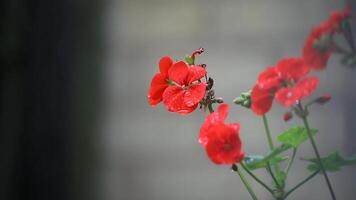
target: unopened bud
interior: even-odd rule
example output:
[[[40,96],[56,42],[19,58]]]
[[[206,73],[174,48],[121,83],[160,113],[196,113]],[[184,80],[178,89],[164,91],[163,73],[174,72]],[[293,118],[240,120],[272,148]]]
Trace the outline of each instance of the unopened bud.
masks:
[[[315,100],[315,102],[321,104],[322,105],[330,101],[331,99],[331,95],[327,94],[326,94],[322,96],[321,96]]]
[[[193,52],[191,56],[193,59],[194,60],[196,55],[199,55],[205,51],[205,49],[201,47],[199,48]]]
[[[219,103],[220,104],[224,102],[222,98],[220,97],[216,98],[215,99],[216,103]]]
[[[238,104],[242,104],[244,102],[244,98],[242,98],[241,96],[236,98],[233,100],[233,103]]]
[[[284,112],[283,119],[283,120],[287,122],[288,121],[291,119],[292,119],[293,115],[291,112],[286,112],[285,114]]]

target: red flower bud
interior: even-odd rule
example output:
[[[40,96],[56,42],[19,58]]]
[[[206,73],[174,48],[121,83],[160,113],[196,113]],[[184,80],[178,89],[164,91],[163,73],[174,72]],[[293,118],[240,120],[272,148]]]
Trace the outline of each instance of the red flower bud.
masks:
[[[327,94],[326,94],[322,96],[321,96],[314,101],[320,104],[324,104],[330,101],[331,99],[331,95]]]
[[[192,53],[191,58],[194,59],[195,59],[195,56],[198,55],[202,54],[205,50],[205,49],[201,47],[199,48]]]
[[[292,113],[290,112],[286,112],[285,114],[284,112],[283,119],[283,120],[287,122],[288,121],[293,117]]]

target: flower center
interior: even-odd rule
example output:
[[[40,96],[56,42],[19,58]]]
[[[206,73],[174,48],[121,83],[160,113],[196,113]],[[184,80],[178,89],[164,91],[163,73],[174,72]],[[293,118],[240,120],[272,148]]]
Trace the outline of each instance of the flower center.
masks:
[[[228,143],[226,143],[223,145],[223,149],[226,151],[230,151],[233,147],[232,144]]]

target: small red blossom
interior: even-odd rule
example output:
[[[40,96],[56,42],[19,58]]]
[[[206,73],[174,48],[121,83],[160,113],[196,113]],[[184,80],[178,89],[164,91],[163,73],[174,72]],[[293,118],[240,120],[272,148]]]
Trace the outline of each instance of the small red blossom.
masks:
[[[225,124],[224,121],[227,117],[229,108],[227,104],[220,104],[216,112],[211,113],[206,119],[200,130],[199,142],[205,149],[209,158],[216,164],[232,164],[240,162],[244,158],[244,154],[239,134],[240,125],[237,123]]]
[[[159,68],[160,72],[155,74],[151,81],[151,82],[148,94],[148,101],[151,106],[154,106],[161,102],[163,93],[168,86],[169,86],[167,82],[168,80],[168,72],[172,65],[173,65],[173,61],[171,57],[167,56],[165,56],[160,59],[159,64]]]
[[[162,96],[164,104],[168,111],[175,112],[181,114],[188,114],[195,110],[202,99],[205,95],[206,87],[206,83],[198,81],[206,75],[206,70],[199,66],[188,66],[184,61],[180,61],[173,64],[170,68],[168,72],[168,79],[170,84],[164,91]]]

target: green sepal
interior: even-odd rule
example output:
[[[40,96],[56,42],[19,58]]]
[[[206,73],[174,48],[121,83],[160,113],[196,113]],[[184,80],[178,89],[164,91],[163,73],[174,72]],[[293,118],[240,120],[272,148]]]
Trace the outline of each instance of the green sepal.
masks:
[[[187,64],[192,65],[194,65],[194,60],[191,56],[187,56],[186,55],[185,60],[187,63]]]
[[[282,143],[288,145],[290,145],[296,148],[303,143],[308,140],[309,137],[308,136],[307,129],[303,127],[292,127],[277,137],[277,140]],[[317,129],[311,129],[311,133],[314,137],[318,131]]]
[[[335,152],[334,152],[325,157],[322,157],[321,160],[323,166],[326,171],[333,172],[339,171],[342,167],[352,165],[356,165],[356,155],[353,156],[349,158],[343,158],[337,151]],[[315,158],[311,158],[313,159],[303,159],[307,161],[312,162],[312,164],[308,165],[307,168],[309,171],[314,172],[321,169],[317,159]]]

